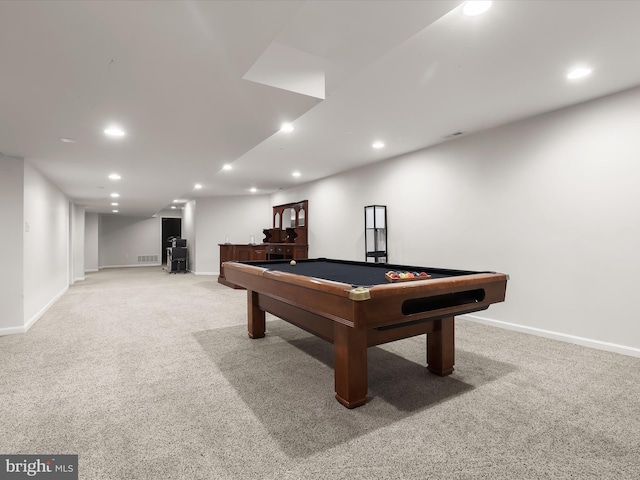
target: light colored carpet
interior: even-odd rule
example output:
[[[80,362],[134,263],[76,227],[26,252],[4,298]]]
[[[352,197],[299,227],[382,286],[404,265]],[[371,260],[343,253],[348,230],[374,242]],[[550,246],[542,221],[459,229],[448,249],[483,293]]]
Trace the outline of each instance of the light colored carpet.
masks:
[[[369,349],[369,403],[352,411],[344,408],[333,397],[332,345],[274,317],[268,317],[266,339],[250,340],[246,333],[246,292],[218,285],[216,278],[185,274],[169,275],[158,267],[102,270],[73,286],[26,334],[0,337],[0,453],[45,454],[79,453],[80,479],[510,479],[640,479],[640,359],[595,350],[459,320],[456,327],[456,371],[444,379],[425,372],[425,337],[416,337]]]

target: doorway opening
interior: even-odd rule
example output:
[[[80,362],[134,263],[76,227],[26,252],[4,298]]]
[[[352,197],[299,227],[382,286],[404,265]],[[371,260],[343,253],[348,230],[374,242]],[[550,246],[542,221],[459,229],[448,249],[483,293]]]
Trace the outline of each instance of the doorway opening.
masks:
[[[171,246],[171,239],[175,237],[181,238],[181,218],[162,218],[162,264],[165,265],[167,260],[167,248]]]

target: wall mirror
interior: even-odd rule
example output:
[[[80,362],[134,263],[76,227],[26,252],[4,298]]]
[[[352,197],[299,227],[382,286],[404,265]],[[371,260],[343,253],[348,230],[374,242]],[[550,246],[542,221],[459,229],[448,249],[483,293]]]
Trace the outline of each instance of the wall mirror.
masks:
[[[297,221],[297,214],[295,208],[288,208],[283,211],[282,229],[290,228],[294,228],[299,225]]]

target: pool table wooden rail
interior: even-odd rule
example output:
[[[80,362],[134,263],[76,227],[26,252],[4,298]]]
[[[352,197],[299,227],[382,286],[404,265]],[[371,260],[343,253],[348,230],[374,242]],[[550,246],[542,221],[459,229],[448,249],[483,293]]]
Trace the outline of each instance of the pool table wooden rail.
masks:
[[[371,299],[360,301],[354,301],[349,298],[353,287],[340,282],[307,277],[229,261],[225,266],[232,271],[234,282],[250,290],[274,297],[290,305],[302,308],[319,316],[357,328],[362,327],[373,328],[411,322],[415,320],[443,318],[483,310],[495,303],[504,301],[507,278],[505,274],[485,273],[453,277],[430,279],[399,283],[388,283],[367,287]],[[401,310],[407,300],[436,297],[443,299],[439,309],[431,305],[424,305],[431,309],[406,314]],[[465,303],[457,304],[455,294],[482,291],[482,298]],[[451,297],[448,305],[446,297]]]

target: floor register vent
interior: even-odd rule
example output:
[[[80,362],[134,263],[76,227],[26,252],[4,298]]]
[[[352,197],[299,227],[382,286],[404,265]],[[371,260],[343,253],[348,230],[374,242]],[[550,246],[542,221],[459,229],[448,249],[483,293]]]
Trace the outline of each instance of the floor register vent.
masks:
[[[136,258],[138,258],[138,263],[157,263],[158,261],[158,255],[140,255]]]

